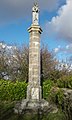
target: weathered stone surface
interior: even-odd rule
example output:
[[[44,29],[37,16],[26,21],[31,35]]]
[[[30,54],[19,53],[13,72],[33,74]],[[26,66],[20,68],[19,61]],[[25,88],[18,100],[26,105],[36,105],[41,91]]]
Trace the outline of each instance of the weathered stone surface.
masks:
[[[72,89],[62,88],[64,94],[62,107],[66,115],[67,120],[72,120]]]
[[[16,105],[15,110],[16,113],[21,113],[25,110],[30,109],[34,109],[32,110],[37,109],[42,109],[42,110],[46,108],[48,109],[50,107],[48,102],[42,99],[42,95],[40,83],[41,82],[40,79],[41,81],[40,76],[40,66],[41,68],[40,63],[40,35],[42,31],[41,27],[37,24],[39,22],[34,18],[33,19],[33,23],[29,29],[28,30],[28,31],[30,35],[29,50],[29,79],[27,89],[27,99],[25,100],[23,100]],[[34,23],[34,19],[36,20]],[[34,13],[32,14],[34,15]],[[32,16],[34,17],[36,16]]]
[[[57,109],[56,105],[50,104],[46,101],[44,99],[38,100],[40,101],[36,100],[29,100],[25,99],[21,101],[22,102],[17,103],[15,108],[14,109],[15,113],[18,114],[25,114],[26,112],[29,113],[33,112],[33,114],[37,113],[40,114],[44,114],[44,113],[48,115],[48,113],[57,113],[58,111],[58,107]]]
[[[40,100],[41,98],[41,90],[40,81],[41,83],[40,78],[40,35],[42,30],[41,29],[39,25],[32,25],[28,30],[29,34],[30,32],[30,37],[29,52],[29,84],[27,88],[27,99],[36,100]]]
[[[14,109],[15,113],[20,113],[20,114],[24,113],[25,110],[36,110],[41,109],[43,112],[44,108],[46,110],[47,109],[51,109],[51,106],[49,106],[49,103],[43,99],[40,100],[42,101],[34,100],[29,100],[25,99],[21,101],[22,102],[17,103]]]

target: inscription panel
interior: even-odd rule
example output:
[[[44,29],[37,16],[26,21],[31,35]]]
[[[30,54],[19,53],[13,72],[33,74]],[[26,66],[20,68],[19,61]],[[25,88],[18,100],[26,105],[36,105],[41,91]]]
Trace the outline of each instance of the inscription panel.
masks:
[[[39,99],[39,88],[32,88],[31,95],[33,100]]]

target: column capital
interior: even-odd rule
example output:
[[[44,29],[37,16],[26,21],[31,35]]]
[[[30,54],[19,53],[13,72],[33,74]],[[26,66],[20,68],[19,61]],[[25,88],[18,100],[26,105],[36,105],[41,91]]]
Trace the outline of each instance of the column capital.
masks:
[[[29,33],[33,31],[38,31],[41,35],[42,31],[42,30],[40,26],[38,25],[33,25],[32,23],[31,27],[28,28],[28,31]]]

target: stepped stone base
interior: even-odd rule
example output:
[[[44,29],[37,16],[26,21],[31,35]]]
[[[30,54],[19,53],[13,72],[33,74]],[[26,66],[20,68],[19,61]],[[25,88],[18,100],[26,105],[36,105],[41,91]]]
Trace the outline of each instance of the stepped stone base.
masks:
[[[23,99],[22,101],[17,103],[14,109],[14,112],[18,114],[24,114],[24,112],[28,110],[31,111],[29,110],[33,111],[42,110],[40,111],[49,110],[47,109],[51,110],[51,107],[48,102],[43,99],[39,100],[41,101],[35,100],[31,100]]]

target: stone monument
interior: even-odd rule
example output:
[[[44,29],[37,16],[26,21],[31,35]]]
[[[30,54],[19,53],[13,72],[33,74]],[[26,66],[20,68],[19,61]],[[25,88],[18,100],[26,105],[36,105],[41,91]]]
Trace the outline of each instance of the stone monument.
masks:
[[[40,62],[40,36],[42,32],[42,30],[40,26],[39,25],[39,10],[38,5],[39,4],[35,3],[32,9],[32,24],[30,28],[28,28],[28,31],[30,36],[29,39],[30,37],[29,46],[29,79],[27,89],[27,99],[24,99],[16,105],[15,110],[16,113],[22,113],[22,111],[29,109],[37,109],[39,108],[43,110],[43,109],[47,107],[48,109],[49,104],[48,102],[43,99],[42,100],[41,84],[40,67],[41,69]]]
[[[29,84],[27,88],[27,99],[30,100],[28,99],[35,100],[40,100],[41,98],[41,93],[40,78],[40,35],[42,31],[41,27],[39,25],[39,9],[37,3],[35,4],[34,5],[32,9],[32,24],[30,28],[29,27],[28,31],[30,35],[29,50]]]

